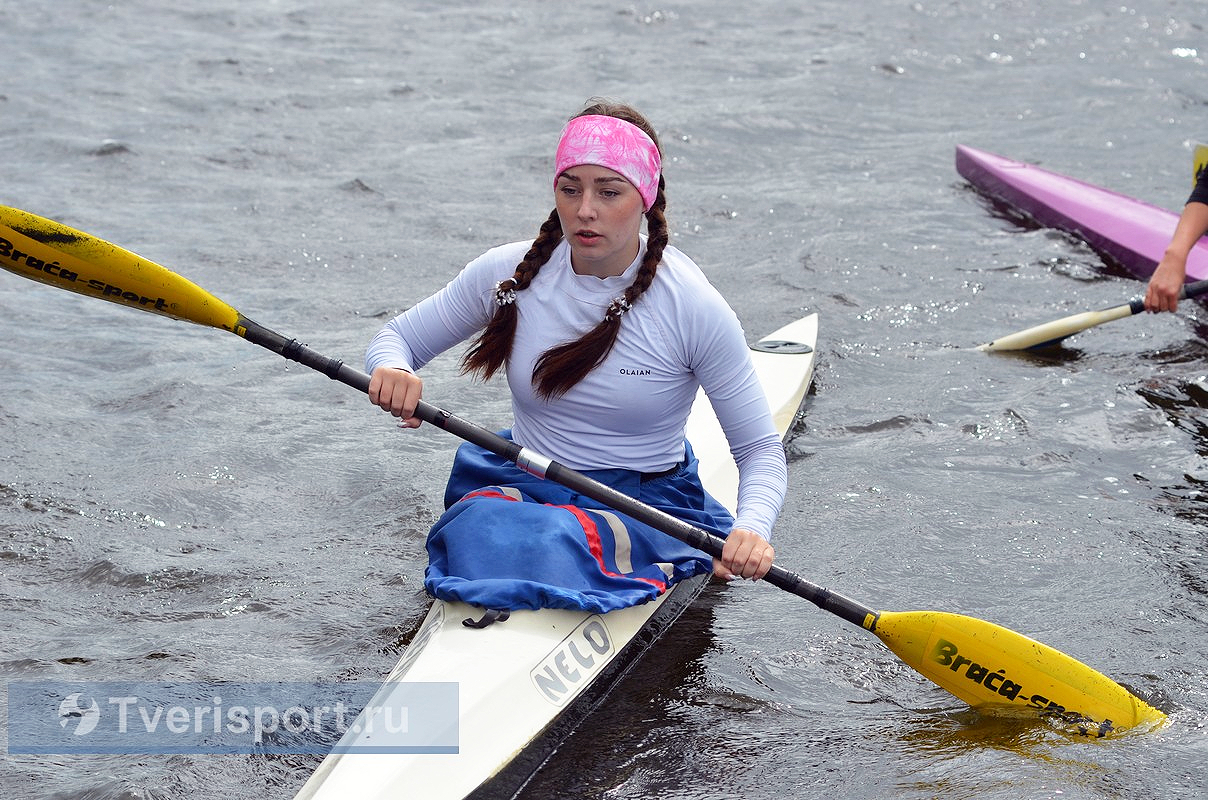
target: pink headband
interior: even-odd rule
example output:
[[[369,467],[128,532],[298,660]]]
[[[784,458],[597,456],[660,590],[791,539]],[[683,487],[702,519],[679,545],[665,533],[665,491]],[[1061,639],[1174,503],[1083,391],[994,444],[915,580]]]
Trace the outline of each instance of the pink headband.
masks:
[[[622,175],[638,190],[644,202],[644,209],[648,211],[656,200],[661,169],[661,159],[657,147],[651,138],[637,126],[615,117],[598,115],[587,115],[574,118],[564,128],[556,153],[555,185],[558,176],[571,167],[587,164],[605,167]]]

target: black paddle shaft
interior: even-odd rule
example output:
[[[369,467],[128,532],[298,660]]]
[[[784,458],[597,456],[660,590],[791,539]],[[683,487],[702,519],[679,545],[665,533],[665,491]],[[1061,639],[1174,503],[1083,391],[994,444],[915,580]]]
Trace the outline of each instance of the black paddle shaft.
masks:
[[[716,558],[721,556],[724,540],[720,537],[637,500],[564,465],[533,452],[488,430],[421,400],[416,407],[416,417],[508,460],[523,470],[538,477],[551,480],[642,522]],[[241,316],[239,336],[365,393],[369,390],[370,376],[338,360],[328,357],[293,339],[288,339],[275,332]],[[877,612],[855,601],[817,585],[777,565],[773,565],[764,578],[772,585],[808,600],[820,608],[870,631],[875,630]]]

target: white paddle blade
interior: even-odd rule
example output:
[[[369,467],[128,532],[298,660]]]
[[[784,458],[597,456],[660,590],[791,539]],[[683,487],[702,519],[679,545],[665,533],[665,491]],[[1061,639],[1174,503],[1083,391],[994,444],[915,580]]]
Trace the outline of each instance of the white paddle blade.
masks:
[[[1083,312],[999,338],[978,348],[984,351],[1017,351],[1054,343],[1084,330],[1132,315],[1133,311],[1130,305],[1126,304],[1121,306],[1099,311]]]

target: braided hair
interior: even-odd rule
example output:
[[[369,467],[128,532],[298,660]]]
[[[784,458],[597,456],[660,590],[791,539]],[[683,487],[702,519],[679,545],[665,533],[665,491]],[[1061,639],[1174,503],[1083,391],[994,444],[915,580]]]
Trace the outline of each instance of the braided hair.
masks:
[[[562,396],[605,360],[616,342],[622,317],[651,285],[669,238],[665,209],[664,179],[660,174],[656,199],[645,213],[647,224],[647,248],[633,283],[610,304],[601,322],[577,340],[552,347],[540,356],[535,365],[532,378],[537,394],[547,400]],[[496,289],[496,308],[491,319],[463,357],[461,371],[488,379],[506,364],[511,352],[518,318],[514,292],[526,290],[564,237],[556,208],[543,223],[536,238],[511,277],[501,282]],[[634,125],[646,133],[661,151],[657,136],[649,122],[631,106],[596,99],[576,116],[595,115],[616,117]]]

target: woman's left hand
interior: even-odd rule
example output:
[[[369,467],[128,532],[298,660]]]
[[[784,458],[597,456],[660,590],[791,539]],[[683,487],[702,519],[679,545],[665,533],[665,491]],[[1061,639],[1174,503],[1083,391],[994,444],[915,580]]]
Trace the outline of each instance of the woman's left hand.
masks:
[[[734,528],[726,539],[721,559],[714,559],[714,575],[725,580],[740,578],[755,580],[762,578],[772,566],[774,555],[774,550],[770,543],[757,534],[750,530]]]

